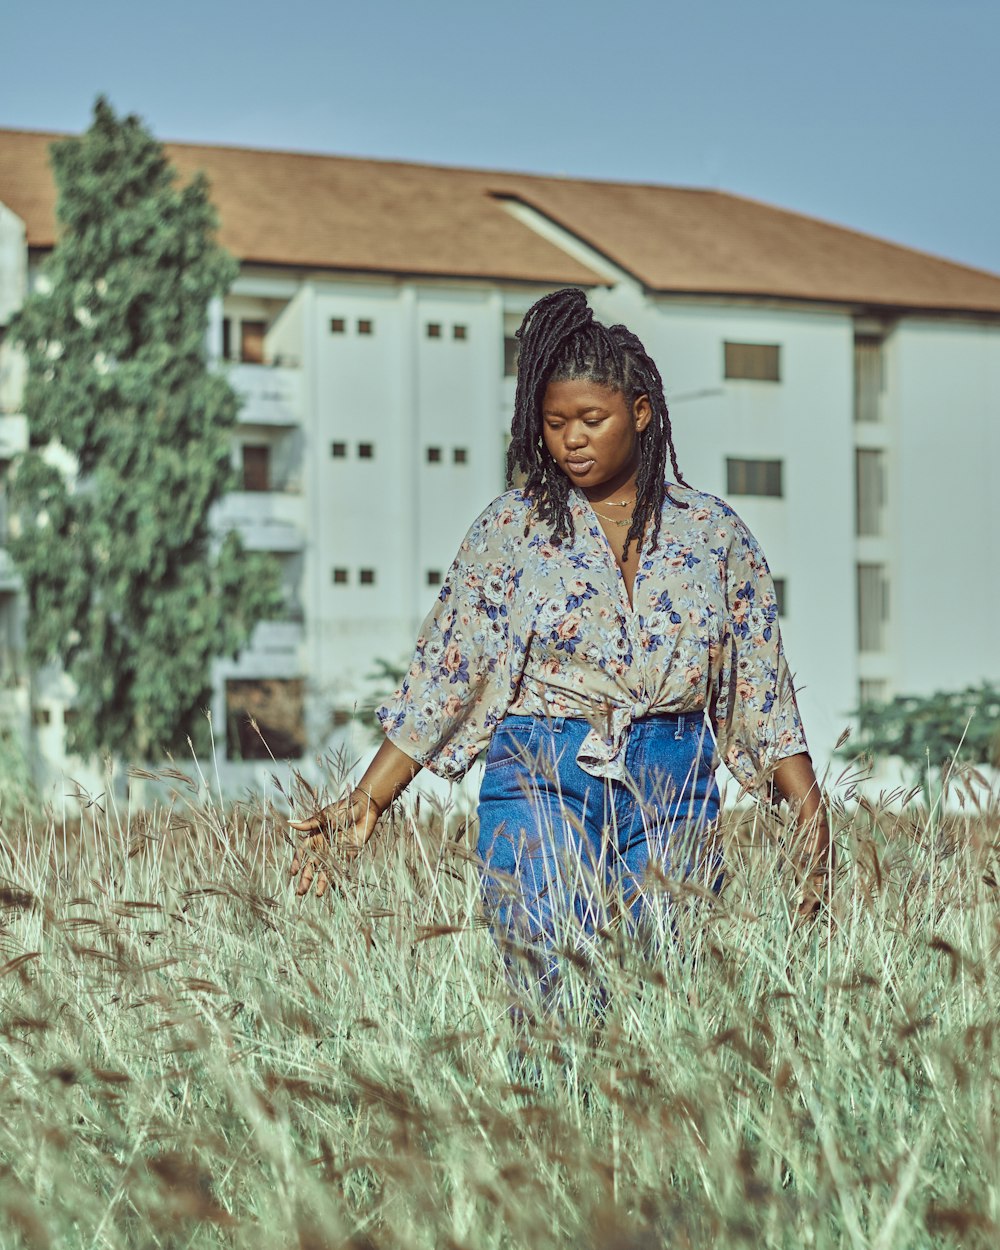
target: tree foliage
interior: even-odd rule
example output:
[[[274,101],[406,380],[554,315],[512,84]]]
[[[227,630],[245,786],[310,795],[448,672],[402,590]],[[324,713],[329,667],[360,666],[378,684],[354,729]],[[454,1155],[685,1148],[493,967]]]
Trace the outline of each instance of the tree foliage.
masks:
[[[203,176],[180,187],[161,146],[134,115],[120,120],[102,98],[87,133],[52,145],[60,234],[35,291],[28,297],[12,329],[29,363],[24,398],[32,446],[17,465],[11,494],[15,517],[10,548],[23,576],[29,602],[28,655],[35,667],[56,660],[76,683],[78,693],[70,749],[147,756],[198,738],[211,697],[211,665],[215,656],[238,653],[256,622],[281,610],[277,571],[271,558],[244,551],[236,534],[212,535],[211,507],[231,485],[231,434],[240,402],[225,377],[207,367],[206,338],[209,300],[229,288],[237,263],[215,243],[216,218]]]
[[[921,775],[925,768],[938,769],[953,760],[1000,767],[1000,689],[987,682],[955,692],[939,692],[926,696],[900,695],[888,702],[864,704],[857,712],[862,746],[873,753],[897,756]]]

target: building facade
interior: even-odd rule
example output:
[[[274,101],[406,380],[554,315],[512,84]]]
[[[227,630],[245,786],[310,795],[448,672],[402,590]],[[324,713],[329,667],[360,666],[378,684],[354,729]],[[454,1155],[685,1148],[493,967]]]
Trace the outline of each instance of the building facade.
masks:
[[[599,319],[625,322],[640,336],[664,374],[681,468],[690,483],[728,499],[762,542],[779,590],[782,628],[814,754],[822,768],[859,701],[956,687],[999,677],[990,624],[1000,618],[1000,590],[991,570],[1000,529],[1000,278],[720,193],[495,174],[330,158],[178,146],[169,151],[183,171],[206,167],[220,212],[223,240],[243,262],[239,279],[211,311],[208,353],[245,399],[232,449],[239,486],[218,508],[217,524],[279,559],[287,598],[283,619],[261,624],[237,661],[218,661],[213,719],[224,784],[233,791],[264,781],[278,758],[321,773],[323,753],[366,748],[351,716],[390,684],[371,674],[403,665],[459,543],[477,513],[501,490],[515,379],[514,329],[534,299],[562,284],[583,286]],[[0,134],[0,325],[16,308],[53,237],[39,162],[49,136]],[[17,662],[17,637],[24,624],[16,574],[0,550],[5,696],[50,776],[67,767],[61,737],[73,694],[57,675],[30,683]],[[26,443],[15,352],[0,346],[0,472]],[[250,181],[284,186],[289,220],[253,204]],[[30,186],[18,198],[15,168]]]

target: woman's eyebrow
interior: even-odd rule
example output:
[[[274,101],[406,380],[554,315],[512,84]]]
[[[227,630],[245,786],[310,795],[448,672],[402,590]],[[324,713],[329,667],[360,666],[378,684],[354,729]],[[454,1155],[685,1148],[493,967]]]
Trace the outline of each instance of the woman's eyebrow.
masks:
[[[594,412],[603,413],[607,410],[599,405],[592,405],[592,406],[582,409],[572,415],[584,416]],[[563,419],[566,415],[560,411],[549,409],[543,409],[543,416],[553,416]]]

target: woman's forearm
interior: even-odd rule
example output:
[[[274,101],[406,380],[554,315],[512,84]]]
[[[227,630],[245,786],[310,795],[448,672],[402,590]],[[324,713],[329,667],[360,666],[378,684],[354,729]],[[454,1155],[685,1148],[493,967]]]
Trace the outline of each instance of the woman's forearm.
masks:
[[[386,738],[354,789],[367,794],[378,808],[383,813],[423,767]]]
[[[781,795],[795,810],[797,838],[796,857],[803,865],[813,863],[816,869],[822,870],[830,847],[830,835],[819,784],[815,775],[809,754],[800,753],[781,760],[774,769],[774,782]]]

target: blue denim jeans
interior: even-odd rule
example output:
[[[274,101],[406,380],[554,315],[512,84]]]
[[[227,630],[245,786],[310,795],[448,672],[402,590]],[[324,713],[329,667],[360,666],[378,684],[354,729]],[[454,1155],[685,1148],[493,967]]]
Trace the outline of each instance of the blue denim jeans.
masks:
[[[670,886],[691,879],[716,892],[722,885],[721,852],[711,834],[719,809],[714,743],[702,713],[639,718],[630,729],[626,759],[627,782],[595,778],[578,767],[575,756],[591,725],[582,718],[507,716],[495,730],[488,752],[478,805],[482,895],[487,915],[513,984],[544,1008],[559,978],[560,956],[571,950],[584,955],[594,938],[612,924],[634,932],[674,929]]]

